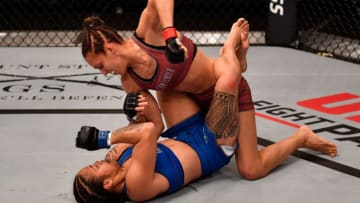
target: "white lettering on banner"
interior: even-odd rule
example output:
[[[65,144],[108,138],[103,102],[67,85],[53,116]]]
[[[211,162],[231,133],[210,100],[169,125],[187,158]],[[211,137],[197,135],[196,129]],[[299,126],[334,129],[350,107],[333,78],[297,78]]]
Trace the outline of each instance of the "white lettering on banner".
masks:
[[[284,14],[284,0],[271,0],[269,7],[271,12],[271,13],[280,15],[281,16],[285,15]]]

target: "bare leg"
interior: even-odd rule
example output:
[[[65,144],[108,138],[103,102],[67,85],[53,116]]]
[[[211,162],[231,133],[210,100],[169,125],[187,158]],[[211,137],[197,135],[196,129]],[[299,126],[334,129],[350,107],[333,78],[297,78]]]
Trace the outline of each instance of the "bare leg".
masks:
[[[240,174],[247,179],[255,179],[263,177],[285,160],[292,153],[297,149],[304,147],[307,148],[324,153],[331,156],[335,156],[337,152],[336,146],[333,144],[313,133],[311,129],[306,126],[303,126],[296,131],[293,135],[279,142],[266,147],[259,151],[257,148],[257,136],[255,120],[255,110],[238,112],[238,135],[237,140],[240,145],[236,151],[237,165]],[[235,45],[235,53],[241,68],[241,72],[245,72],[247,68],[246,55],[250,44],[248,38],[249,26],[246,20],[240,17],[233,25],[228,38],[220,52],[221,58],[222,58],[234,61],[233,56],[233,49]]]
[[[332,157],[337,155],[337,150],[336,145],[316,135],[311,129],[306,126],[302,126],[294,133],[289,137],[281,141],[268,146],[258,151],[257,148],[257,144],[255,120],[255,116],[254,111],[239,112],[240,126],[238,140],[240,147],[236,150],[237,165],[240,175],[247,179],[257,179],[267,175],[272,170],[285,160],[291,153],[300,148],[306,148],[326,154]]]
[[[215,132],[217,139],[217,143],[220,145],[224,145],[233,146],[237,138],[238,130],[238,119],[237,115],[238,109],[238,85],[241,79],[241,73],[240,64],[236,52],[236,48],[241,40],[240,30],[242,20],[238,19],[232,26],[229,36],[224,45],[220,53],[220,57],[215,60],[214,69],[214,73],[217,80],[216,82],[213,100],[209,109],[206,119],[208,125],[211,130]]]

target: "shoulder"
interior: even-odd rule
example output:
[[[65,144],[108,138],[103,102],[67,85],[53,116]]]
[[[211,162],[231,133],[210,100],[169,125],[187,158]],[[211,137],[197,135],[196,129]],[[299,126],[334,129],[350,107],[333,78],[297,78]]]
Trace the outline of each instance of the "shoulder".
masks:
[[[143,90],[134,80],[130,75],[131,74],[127,73],[123,75],[120,80],[121,80],[121,84],[122,88],[126,91],[124,92],[138,92],[142,90]]]
[[[121,143],[119,144],[117,144],[112,147],[107,153],[105,157],[105,160],[118,160],[122,153],[128,148],[132,146],[131,144]]]
[[[155,172],[153,181],[151,185],[151,186],[144,184],[142,185],[141,190],[138,188],[129,188],[129,185],[131,185],[131,181],[130,183],[126,178],[127,192],[127,196],[132,200],[136,202],[143,202],[151,199],[167,191],[169,187],[169,183],[167,179],[162,175],[156,173]]]

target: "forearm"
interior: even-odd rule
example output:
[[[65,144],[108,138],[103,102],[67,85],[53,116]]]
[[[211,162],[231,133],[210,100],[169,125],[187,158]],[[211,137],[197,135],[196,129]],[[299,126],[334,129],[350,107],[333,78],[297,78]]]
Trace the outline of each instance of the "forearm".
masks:
[[[118,129],[111,132],[110,142],[113,146],[113,144],[122,143],[137,144],[141,139],[145,139],[146,138],[142,135],[148,135],[147,131],[151,130],[152,132],[150,136],[156,137],[156,139],[158,138],[160,134],[159,130],[155,131],[153,128],[154,124],[150,122],[145,122],[141,123],[138,123],[134,124],[121,128]]]
[[[154,126],[149,125],[147,130],[143,134],[143,138],[139,142],[135,144],[132,153],[132,161],[130,167],[127,171],[126,177],[127,191],[129,198],[135,201],[140,202],[150,199],[156,196],[159,192],[159,191],[156,185],[155,170],[155,166],[157,151],[157,140],[153,135]],[[138,189],[141,188],[141,190]]]
[[[135,144],[139,142],[142,138],[144,133],[150,128],[153,132],[152,136],[159,138],[160,134],[164,128],[164,125],[162,119],[160,110],[157,103],[155,99],[150,92],[146,91],[142,91],[138,97],[138,103],[136,108],[137,114],[135,121],[130,123],[127,127],[124,127],[112,132],[110,139],[112,144],[117,143],[126,143]]]
[[[132,200],[139,201],[143,201],[153,197],[159,192],[156,188],[155,191],[153,185],[155,182],[155,168],[157,141],[163,129],[163,124],[161,118],[160,111],[156,101],[152,95],[148,92],[140,92],[138,102],[136,109],[137,113],[146,121],[142,123],[135,123],[119,130],[115,131],[112,141],[117,142],[131,142],[134,146],[132,153],[132,163],[126,176],[127,189],[127,193]],[[141,191],[137,190],[142,187]]]
[[[143,98],[146,105],[141,110],[141,114],[147,122],[152,122],[156,128],[158,128],[161,132],[164,128],[164,124],[161,115],[161,111],[157,101],[155,99],[153,95],[148,91],[142,91],[141,94],[144,98]]]
[[[157,140],[160,136],[161,133],[164,128],[160,111],[156,101],[152,95],[148,92],[141,92],[141,94],[135,93],[128,94],[125,99],[124,106],[124,111],[130,121],[136,115],[142,116],[143,120],[142,122],[135,122],[132,124],[111,132],[107,130],[100,130],[93,126],[82,126],[77,134],[76,141],[76,147],[83,148],[89,150],[97,150],[103,148],[109,148],[113,144],[120,143],[139,144],[143,139]]]
[[[149,0],[149,3],[153,6],[157,13],[159,17],[160,23],[162,28],[170,27],[174,26],[173,17],[174,19],[174,0]]]
[[[142,110],[145,121],[140,123],[135,123],[131,125],[118,129],[112,132],[105,130],[100,130],[93,126],[82,126],[78,132],[76,138],[76,147],[86,149],[91,151],[96,150],[103,148],[109,148],[112,144],[121,143],[137,144],[138,143],[145,139],[157,140],[159,137],[164,127],[162,121],[159,108],[158,107],[154,108],[149,107],[145,108],[143,105],[144,110]],[[153,103],[156,101],[152,101],[148,103]],[[144,103],[148,102],[141,102]]]

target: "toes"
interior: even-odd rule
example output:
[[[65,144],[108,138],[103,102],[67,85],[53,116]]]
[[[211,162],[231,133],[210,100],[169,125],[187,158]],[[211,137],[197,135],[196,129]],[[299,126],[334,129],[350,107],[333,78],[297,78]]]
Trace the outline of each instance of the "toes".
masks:
[[[239,26],[240,26],[244,24],[244,22],[248,22],[243,18],[238,18],[238,20],[233,24]]]
[[[249,25],[247,21],[246,21],[240,25],[241,30],[242,29],[245,29],[249,27]]]
[[[328,154],[332,157],[335,157],[337,155],[337,151],[332,151]]]

